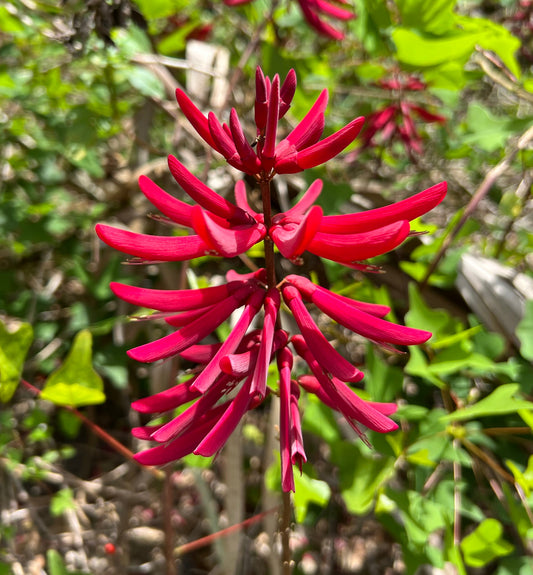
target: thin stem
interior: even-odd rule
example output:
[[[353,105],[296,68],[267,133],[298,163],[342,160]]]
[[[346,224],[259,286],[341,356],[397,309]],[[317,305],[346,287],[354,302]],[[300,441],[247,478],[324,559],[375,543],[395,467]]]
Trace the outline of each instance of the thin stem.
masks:
[[[163,486],[163,502],[165,511],[163,516],[164,522],[164,530],[165,536],[164,549],[166,565],[166,575],[176,575],[177,573],[176,563],[174,559],[174,532],[172,524],[172,518],[171,511],[174,505],[172,487],[172,471],[168,468],[165,473],[165,478]]]
[[[291,575],[292,569],[291,561],[290,538],[290,526],[292,507],[291,505],[290,492],[283,492],[282,497],[282,513],[280,519],[280,529],[282,548],[282,575]]]
[[[267,277],[267,284],[269,288],[276,286],[275,262],[274,251],[274,245],[272,240],[268,234],[267,235],[264,240],[265,261],[265,265]],[[270,179],[265,178],[260,181],[260,185],[262,198],[264,219],[264,224],[267,230],[270,230],[272,223],[271,196]]]

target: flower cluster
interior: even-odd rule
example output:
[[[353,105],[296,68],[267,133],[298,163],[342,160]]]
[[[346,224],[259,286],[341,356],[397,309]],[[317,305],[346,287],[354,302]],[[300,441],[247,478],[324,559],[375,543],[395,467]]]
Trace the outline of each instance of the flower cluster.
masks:
[[[323,0],[297,0],[304,17],[310,26],[319,33],[334,40],[341,40],[345,37],[342,31],[329,24],[325,18],[330,18],[342,21],[346,21],[355,18],[355,14],[341,5],[348,5],[348,0],[335,0],[331,1]],[[251,2],[253,0],[224,0],[225,4],[232,6],[244,4]]]
[[[366,127],[361,135],[362,149],[379,145],[386,145],[397,139],[403,143],[408,154],[422,153],[422,137],[416,128],[414,116],[426,123],[437,123],[442,124],[447,120],[442,116],[431,112],[419,105],[402,98],[404,92],[422,91],[427,87],[416,78],[410,77],[404,83],[396,79],[390,80],[383,80],[379,82],[380,87],[390,90],[398,95],[397,100],[393,103],[371,114],[367,119]]]
[[[137,361],[151,363],[178,355],[198,366],[188,380],[160,393],[134,402],[133,407],[141,413],[158,414],[170,411],[193,401],[189,407],[162,425],[135,428],[134,436],[160,444],[135,456],[142,464],[161,465],[193,453],[207,456],[217,454],[246,412],[260,405],[269,394],[267,376],[270,362],[277,362],[279,379],[282,488],[286,491],[294,490],[293,464],[301,465],[306,459],[302,436],[298,403],[302,388],[342,414],[364,441],[364,428],[384,433],[396,429],[397,425],[389,416],[396,411],[395,404],[363,401],[349,385],[363,380],[363,373],[338,353],[317,326],[307,306],[312,305],[344,327],[386,348],[424,343],[431,336],[429,332],[397,325],[383,319],[391,311],[385,306],[361,302],[334,293],[297,274],[276,280],[272,260],[265,257],[266,267],[244,275],[229,271],[224,285],[188,290],[157,290],[112,283],[111,288],[118,297],[131,304],[155,310],[151,318],[163,318],[174,331],[157,340],[131,349],[127,354]],[[296,74],[291,70],[282,85],[277,75],[271,80],[257,68],[255,105],[256,147],[249,144],[235,110],[231,110],[229,125],[221,123],[212,113],[206,117],[180,89],[176,94],[180,108],[203,139],[233,166],[257,179],[263,194],[263,214],[250,208],[244,181],[236,182],[234,203],[216,193],[187,170],[174,156],[169,156],[169,168],[176,181],[196,204],[192,205],[172,197],[144,175],[139,180],[141,191],[169,222],[193,230],[191,235],[162,237],[136,233],[102,224],[97,225],[96,232],[105,243],[144,262],[184,261],[208,254],[228,258],[242,254],[261,240],[274,258],[273,244],[282,256],[298,264],[306,251],[350,267],[365,268],[364,260],[394,249],[410,235],[410,221],[421,216],[441,202],[447,190],[443,182],[398,203],[361,213],[325,217],[315,202],[324,185],[317,179],[290,210],[271,216],[269,185],[275,174],[296,172],[324,163],[342,151],[357,136],[363,120],[359,117],[337,132],[322,140],[327,92],[322,93],[306,116],[282,141],[277,141],[278,121],[287,113],[296,88]],[[227,340],[216,345],[201,342],[235,312],[239,316]],[[282,301],[295,319],[300,333],[292,335],[282,328]],[[293,376],[294,361],[307,363],[312,375]]]

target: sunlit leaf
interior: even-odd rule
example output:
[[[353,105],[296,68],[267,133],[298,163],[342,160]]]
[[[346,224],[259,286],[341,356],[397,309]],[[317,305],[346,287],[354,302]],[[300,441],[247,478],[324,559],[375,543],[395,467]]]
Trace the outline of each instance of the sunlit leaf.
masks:
[[[0,401],[5,403],[11,399],[19,383],[25,358],[33,339],[33,330],[31,325],[27,323],[21,323],[16,331],[11,332],[7,330],[4,324],[0,320]]]
[[[472,567],[483,567],[498,557],[504,556],[510,554],[514,550],[514,546],[502,538],[503,530],[502,524],[496,519],[490,518],[484,520],[474,531],[465,537],[460,544],[466,564]]]
[[[79,406],[103,403],[105,399],[102,379],[95,371],[92,365],[92,335],[87,329],[78,333],[74,341],[71,349],[64,363],[54,372],[49,376],[41,393],[41,397],[58,405]]]
[[[446,421],[455,421],[471,419],[482,417],[512,413],[522,409],[530,411],[533,410],[533,402],[522,399],[516,396],[520,388],[519,384],[510,383],[502,385],[497,388],[490,394],[473,405],[462,408],[442,418]]]
[[[304,473],[301,474],[295,470],[294,477],[295,486],[294,505],[296,521],[299,523],[303,522],[307,513],[308,506],[313,503],[323,507],[327,504],[331,495],[331,489],[327,483],[310,477]]]

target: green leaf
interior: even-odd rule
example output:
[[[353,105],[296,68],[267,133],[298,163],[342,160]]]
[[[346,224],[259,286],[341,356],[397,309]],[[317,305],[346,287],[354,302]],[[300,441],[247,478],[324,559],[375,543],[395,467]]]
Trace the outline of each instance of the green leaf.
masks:
[[[57,551],[51,549],[47,551],[47,563],[49,575],[69,575],[67,570],[61,557]]]
[[[379,490],[394,474],[394,457],[383,457],[377,458],[373,456],[368,457],[361,453],[360,448],[355,444],[342,441],[332,445],[331,459],[334,464],[338,465],[341,494],[349,512],[355,514],[361,515],[369,511],[373,504]]]
[[[403,384],[403,375],[402,370],[389,364],[377,354],[372,345],[367,346],[366,363],[367,368],[365,378],[365,388],[373,401],[386,402],[394,401],[401,389]]]
[[[164,18],[178,14],[179,12],[184,6],[183,0],[134,0],[135,4],[139,7],[144,17],[148,20],[160,18]]]
[[[92,366],[92,334],[87,330],[83,330],[77,334],[72,347],[64,363],[54,372],[49,376],[41,393],[41,398],[51,401],[58,405],[66,405],[76,407],[102,403],[106,400],[103,391],[103,382]]]
[[[478,40],[478,34],[461,34],[436,38],[424,36],[410,29],[399,27],[391,34],[397,49],[397,58],[402,63],[417,67],[429,67],[442,65],[457,60],[464,64],[474,49]]]
[[[27,323],[21,323],[16,331],[12,332],[8,331],[4,324],[0,320],[0,401],[5,402],[9,401],[13,395],[19,383],[25,358],[33,339],[33,330],[31,325]]]
[[[436,310],[428,307],[423,300],[415,283],[409,283],[409,310],[405,316],[405,322],[407,326],[415,328],[427,330],[432,332],[433,336],[430,341],[432,341],[446,335],[450,334],[452,321],[450,315],[444,310]]]
[[[428,371],[428,362],[422,350],[416,346],[410,346],[410,355],[409,360],[404,369],[408,375],[416,376],[428,381],[440,388],[444,388],[446,383]]]
[[[520,351],[521,355],[526,359],[533,362],[533,300],[526,301],[525,315],[517,327],[516,332],[521,344]]]
[[[463,138],[463,142],[470,145],[475,145],[482,150],[491,153],[504,147],[509,137],[513,132],[511,122],[508,117],[499,117],[492,114],[486,107],[478,103],[474,102],[469,104],[466,120],[468,132]]]
[[[523,490],[526,496],[528,498],[533,490],[533,456],[530,456],[528,460],[528,464],[526,469],[523,473],[512,460],[506,460],[506,464],[513,474],[515,480],[520,486]]]
[[[59,516],[63,514],[67,510],[75,508],[75,504],[72,490],[69,488],[65,488],[60,490],[52,496],[50,504],[50,511],[53,516]]]
[[[128,80],[132,86],[142,94],[147,97],[164,98],[165,92],[163,85],[160,79],[155,76],[151,71],[146,68],[135,66],[137,67],[132,67],[128,75]]]
[[[504,556],[510,554],[514,550],[514,546],[502,538],[503,528],[500,522],[492,518],[484,520],[474,531],[465,537],[460,544],[466,564],[472,567],[483,567],[498,557]]]
[[[519,384],[511,383],[502,385],[497,388],[490,394],[473,405],[463,408],[443,417],[443,421],[457,421],[469,419],[475,419],[481,417],[506,414],[515,412],[522,409],[530,411],[533,410],[533,402],[531,402],[515,397],[520,388]]]
[[[396,4],[400,13],[401,21],[404,26],[417,29],[421,31],[437,35],[441,35],[453,28],[454,24],[454,19],[453,10],[458,0],[397,0]]]
[[[495,52],[509,69],[516,77],[520,77],[520,68],[515,57],[515,52],[520,48],[520,40],[514,36],[502,26],[485,19],[454,15],[455,29],[451,30],[446,34],[437,37],[422,34],[417,31],[404,27],[398,27],[391,35],[397,49],[397,57],[400,62],[417,67],[429,67],[448,66],[452,61],[464,66],[477,45]]]
[[[326,482],[311,478],[305,473],[300,474],[295,470],[294,478],[295,484],[295,492],[293,498],[296,521],[301,524],[305,519],[308,507],[312,502],[323,507],[329,502],[331,494],[330,488]]]

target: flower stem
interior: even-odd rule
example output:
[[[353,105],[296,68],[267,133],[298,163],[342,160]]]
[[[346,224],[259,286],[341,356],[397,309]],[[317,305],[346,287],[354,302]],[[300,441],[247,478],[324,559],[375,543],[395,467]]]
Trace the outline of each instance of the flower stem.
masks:
[[[290,540],[291,503],[290,492],[283,492],[282,497],[282,512],[280,520],[280,529],[282,548],[282,555],[281,559],[282,567],[282,575],[291,575],[292,569],[291,559]]]
[[[268,288],[276,286],[275,262],[274,251],[274,244],[267,231],[264,241],[265,261],[265,266],[267,277],[267,282]],[[272,223],[271,196],[270,179],[265,178],[260,181],[261,193],[262,197],[264,220],[264,224],[267,230],[270,230]]]

